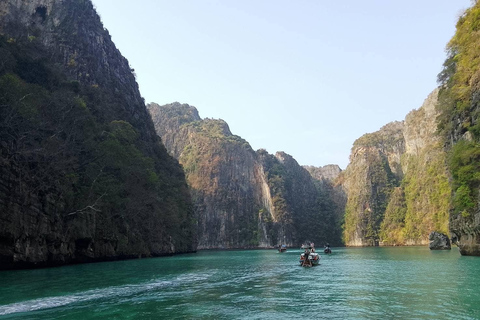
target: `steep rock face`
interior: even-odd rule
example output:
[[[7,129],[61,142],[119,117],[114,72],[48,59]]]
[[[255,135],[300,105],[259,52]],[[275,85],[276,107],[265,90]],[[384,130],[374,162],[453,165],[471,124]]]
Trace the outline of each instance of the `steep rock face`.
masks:
[[[405,140],[405,153],[409,155],[421,155],[422,151],[430,148],[433,146],[437,146],[442,142],[440,136],[436,134],[438,123],[437,119],[438,115],[438,111],[435,109],[438,102],[438,96],[439,90],[435,89],[425,100],[422,106],[417,110],[412,111],[405,117],[405,129],[403,133]]]
[[[480,2],[475,1],[458,20],[455,34],[447,45],[448,54],[443,71],[439,74],[440,90],[438,108],[439,114],[439,130],[444,141],[448,155],[448,168],[453,194],[450,215],[450,230],[452,234],[452,241],[457,244],[462,255],[473,255],[480,256],[480,175],[480,118],[480,74],[478,48],[480,41],[480,35],[478,31],[480,23]]]
[[[320,167],[308,166],[304,166],[304,167],[310,174],[313,178],[319,181],[324,180],[330,181],[332,182],[336,180],[342,172],[341,168],[337,165],[331,164]]]
[[[283,222],[284,229],[294,231],[290,234],[286,233],[287,238],[291,238],[295,244],[304,243],[314,241],[322,243],[327,242],[326,228],[324,228],[324,221],[318,210],[319,194],[315,187],[314,182],[307,170],[302,167],[289,155],[283,152],[276,152],[275,157],[278,162],[278,166],[284,169],[271,178],[270,180],[275,190],[277,188],[273,183],[275,178],[281,178],[283,183],[283,195],[278,194],[275,202],[274,200],[275,211],[279,220]],[[273,167],[265,170],[271,172],[276,169]]]
[[[182,170],[176,161],[167,154],[156,134],[127,61],[117,50],[89,0],[53,0],[11,1],[0,2],[0,59],[5,62],[0,69],[1,103],[0,212],[0,269],[30,267],[168,254],[196,250],[195,235],[192,220],[193,210]]]
[[[201,120],[196,109],[186,104],[176,103],[160,107],[156,104],[149,104],[148,108],[151,114],[158,132],[162,136],[166,146],[171,154],[178,158],[184,169],[191,191],[195,206],[195,211],[198,222],[199,249],[265,247],[271,245],[262,225],[262,220],[272,220],[271,213],[271,204],[263,199],[270,197],[263,194],[269,189],[264,186],[263,173],[256,160],[256,155],[247,142],[231,133],[226,123],[222,120],[205,119]]]
[[[116,106],[116,116],[105,111],[105,114],[116,120],[124,118],[130,120],[135,127],[146,127],[141,132],[150,141],[156,140],[151,122],[144,106],[137,84],[127,61],[114,45],[108,32],[103,26],[90,0],[36,0],[30,1],[10,0],[0,3],[0,32],[14,39],[25,37],[35,38],[47,47],[50,55],[55,57],[56,62],[65,67],[64,71],[68,73],[70,80],[76,80],[82,83],[100,87],[106,87],[111,90],[115,99],[122,100],[126,102]]]
[[[161,138],[169,153],[178,160],[180,156],[189,140],[188,137],[188,130],[180,130],[182,125],[201,120],[201,119],[196,108],[188,105],[176,102],[162,107],[155,103],[151,103],[147,105],[148,110],[154,123],[155,128],[157,133]],[[225,134],[231,135],[230,131]]]
[[[267,191],[270,198],[271,208],[271,218],[263,214],[262,220],[265,225],[266,232],[272,240],[274,244],[284,244],[289,246],[296,245],[294,238],[297,232],[294,222],[294,213],[288,202],[288,196],[287,185],[289,181],[285,167],[279,159],[274,155],[269,154],[266,150],[261,149],[256,152],[258,161],[264,175],[265,186],[264,187]]]
[[[219,120],[206,120],[197,126],[187,126],[189,144],[185,147],[180,155],[179,160],[183,166],[191,188],[198,219],[199,249],[214,248],[255,247],[260,245],[260,238],[258,234],[258,217],[255,213],[260,211],[260,200],[257,181],[258,181],[254,152],[246,142],[230,134],[228,128],[225,123]],[[217,130],[212,137],[209,130]]]
[[[357,246],[372,245],[425,245],[429,243],[428,236],[432,231],[448,233],[448,212],[450,204],[450,191],[446,166],[446,157],[440,138],[437,134],[437,113],[438,90],[434,90],[427,98],[421,108],[411,111],[406,117],[405,121],[389,124],[377,132],[365,135],[356,141],[352,149],[351,162],[345,172],[343,185],[347,191],[348,198],[345,222],[345,237],[347,245]]]
[[[322,167],[304,166],[313,178],[319,194],[319,202],[322,212],[326,212],[324,218],[329,220],[328,228],[326,233],[328,234],[327,238],[330,244],[340,246],[338,245],[343,245],[341,232],[347,199],[347,195],[343,186],[343,172],[338,165],[334,165],[330,164]]]
[[[378,245],[380,240],[379,233],[380,226],[393,188],[399,184],[399,179],[403,175],[400,164],[400,157],[404,153],[403,122],[393,122],[383,127],[377,132],[365,135],[355,141],[350,158],[350,162],[345,172],[343,185],[347,194],[347,200],[345,216],[344,233],[345,244],[351,246],[371,246]]]
[[[448,233],[448,213],[450,205],[450,190],[446,165],[446,156],[441,139],[437,132],[438,121],[436,107],[438,100],[438,90],[434,90],[424,102],[421,108],[412,111],[406,116],[404,133],[406,148],[402,161],[402,165],[405,175],[402,184],[404,199],[405,217],[403,224],[401,237],[405,244],[416,245],[425,245],[429,243],[428,234],[434,231],[442,233]],[[390,239],[383,239],[388,243]],[[401,239],[396,239],[401,242]]]
[[[325,207],[313,180],[309,173],[290,156],[281,152],[271,156],[264,150],[253,151],[246,141],[232,134],[224,120],[200,119],[196,109],[188,105],[175,103],[163,106],[151,103],[148,107],[156,127],[170,153],[178,158],[184,169],[193,195],[198,223],[199,248],[227,248],[268,247],[283,244],[290,246],[298,246],[305,240],[323,242],[328,241],[330,229],[325,226],[329,224],[335,227],[330,219],[326,219]]]

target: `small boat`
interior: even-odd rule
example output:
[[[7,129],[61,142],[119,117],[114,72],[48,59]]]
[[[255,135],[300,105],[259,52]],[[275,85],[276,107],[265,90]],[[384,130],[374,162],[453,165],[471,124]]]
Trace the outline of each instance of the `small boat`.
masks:
[[[320,255],[317,253],[310,253],[307,255],[306,253],[302,253],[300,256],[300,260],[299,261],[301,266],[306,267],[310,267],[318,265],[320,261]]]
[[[287,250],[287,249],[286,245],[281,245],[278,249],[279,252],[286,252]]]
[[[331,254],[332,252],[329,244],[326,244],[325,246],[324,253],[327,254]]]
[[[310,267],[318,265],[320,261],[320,254],[316,253],[314,248],[313,245],[302,245],[301,249],[305,249],[305,252],[300,255],[300,260],[299,258],[300,266],[306,267]]]

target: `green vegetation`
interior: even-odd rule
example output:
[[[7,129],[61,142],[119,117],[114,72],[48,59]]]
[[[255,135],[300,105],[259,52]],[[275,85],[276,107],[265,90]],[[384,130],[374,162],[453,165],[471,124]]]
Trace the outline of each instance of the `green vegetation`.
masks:
[[[454,192],[453,203],[453,214],[468,217],[478,210],[478,190],[480,183],[479,169],[480,151],[480,123],[479,119],[480,107],[480,56],[477,51],[480,44],[480,3],[476,2],[472,8],[468,9],[458,20],[455,34],[447,46],[448,56],[444,64],[444,68],[438,78],[441,86],[439,110],[441,111],[439,129],[449,147],[448,167],[453,179],[452,184]]]
[[[405,194],[405,200],[407,208],[404,234],[406,239],[417,241],[422,240],[426,241],[428,234],[432,231],[436,231],[448,234],[448,219],[449,215],[451,191],[446,172],[444,155],[443,151],[430,149],[417,157],[405,160],[408,162],[408,170],[402,184]]]
[[[1,164],[8,166],[21,175],[22,182],[31,189],[23,191],[35,194],[40,198],[48,196],[63,204],[59,208],[65,223],[82,215],[95,215],[96,227],[99,237],[117,237],[119,246],[117,250],[126,254],[130,249],[121,246],[129,242],[122,238],[142,238],[147,247],[153,243],[160,244],[175,243],[177,250],[192,250],[194,235],[191,205],[181,169],[177,163],[167,155],[156,141],[146,142],[141,131],[130,124],[124,114],[116,111],[127,109],[121,96],[106,88],[85,85],[67,79],[61,66],[50,62],[49,55],[39,41],[33,37],[11,41],[0,36],[0,108]]]
[[[316,205],[318,212],[314,218],[317,225],[314,227],[318,230],[323,232],[323,239],[318,239],[323,243],[328,243],[335,246],[343,246],[342,233],[342,229],[344,202],[340,200],[341,203],[336,203],[335,198],[341,197],[340,193],[344,193],[340,190],[336,189],[335,185],[331,182],[326,180],[320,181],[315,180],[315,185],[318,192],[318,197]]]
[[[377,241],[386,245],[404,245],[408,243],[423,243],[428,240],[428,235],[432,230],[447,234],[449,217],[451,190],[447,173],[445,153],[440,145],[431,145],[415,155],[404,155],[402,161],[402,167],[407,169],[400,184],[390,171],[389,163],[380,155],[375,156],[378,150],[373,148],[366,150],[365,161],[363,165],[358,167],[354,165],[348,168],[347,172],[348,180],[352,182],[349,198],[347,202],[344,226],[344,235],[346,243],[355,241],[355,237],[372,244]],[[460,152],[459,156],[468,158],[468,154]],[[362,182],[362,178],[368,177],[366,181]]]
[[[346,186],[349,192],[344,225],[344,235],[346,242],[369,244],[399,245],[427,243],[429,233],[435,231],[448,234],[449,218],[452,192],[447,169],[447,155],[437,137],[426,136],[428,129],[434,127],[434,119],[427,118],[435,101],[436,91],[429,98],[425,107],[409,113],[404,126],[399,123],[390,123],[377,132],[364,135],[354,143],[355,159],[346,171]],[[456,158],[456,163],[462,163],[463,171],[465,159],[471,159],[475,153],[467,153],[463,149]],[[409,143],[414,143],[416,148],[407,154],[403,154],[400,161],[393,161],[405,149],[413,146]],[[413,135],[422,141],[403,141]],[[464,199],[468,192],[463,192]]]
[[[254,214],[261,210],[256,206],[252,189],[250,188],[248,178],[241,174],[250,167],[245,163],[253,162],[254,152],[246,141],[237,136],[231,134],[226,123],[222,120],[206,119],[182,124],[178,134],[189,137],[180,155],[179,160],[184,169],[194,202],[199,221],[199,227],[203,236],[201,245],[216,246],[220,244],[232,247],[255,247],[259,245],[258,215]]]
[[[460,213],[465,217],[469,217],[477,208],[477,191],[480,186],[480,144],[474,141],[470,141],[460,140],[451,149],[449,156],[449,168],[451,172],[453,180],[453,187],[456,191],[453,200],[454,213]]]
[[[270,191],[273,203],[276,223],[267,225],[267,232],[275,235],[284,234],[286,238],[300,244],[308,240],[319,244],[330,243],[336,245],[341,245],[340,226],[336,214],[338,209],[332,199],[333,191],[333,186],[326,181],[315,181],[307,170],[300,166],[286,154],[284,162],[279,161],[276,156],[268,154],[265,150],[257,150],[257,156],[261,161]]]
[[[346,177],[352,184],[349,188],[349,196],[347,201],[345,219],[343,227],[344,231],[344,240],[346,244],[354,242],[357,238],[370,245],[376,245],[380,240],[380,229],[391,193],[398,184],[397,178],[393,174],[386,158],[378,149],[369,147],[364,152],[358,166],[349,166],[346,172]],[[380,134],[372,134],[368,137],[378,137]],[[362,142],[370,144],[370,140]]]
[[[396,187],[393,191],[389,202],[386,209],[383,221],[382,221],[379,234],[381,243],[382,241],[384,245],[403,245],[405,242],[404,231],[406,211],[405,196],[403,191],[401,187]]]
[[[415,156],[406,156],[403,162],[408,169],[401,183],[401,187],[395,189],[386,210],[380,233],[381,241],[386,245],[402,245],[406,243],[420,243],[428,240],[428,234],[432,231],[448,234],[448,221],[450,205],[450,197],[451,191],[446,170],[445,155],[440,146],[433,146]]]
[[[265,150],[259,150],[258,153],[261,157],[265,175],[266,175],[267,183],[270,189],[277,222],[283,225],[288,224],[292,222],[292,218],[288,210],[287,200],[288,194],[287,186],[292,183],[288,181],[290,178],[287,173],[284,166],[272,155],[268,154]]]

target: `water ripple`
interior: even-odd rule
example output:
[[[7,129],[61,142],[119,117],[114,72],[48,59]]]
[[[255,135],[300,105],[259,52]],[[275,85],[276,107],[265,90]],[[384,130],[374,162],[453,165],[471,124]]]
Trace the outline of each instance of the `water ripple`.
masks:
[[[322,256],[321,264],[314,268],[302,268],[298,266],[298,251],[279,254],[269,251],[201,252],[195,255],[178,256],[173,259],[166,258],[54,269],[43,272],[26,271],[20,275],[0,276],[0,282],[7,284],[5,289],[0,288],[0,300],[13,302],[0,306],[0,316],[10,314],[9,318],[48,319],[99,319],[110,318],[133,319],[288,319],[300,317],[314,317],[320,319],[368,319],[391,318],[414,319],[480,319],[480,279],[476,276],[480,265],[480,259],[462,259],[454,252],[430,253],[427,248],[365,248],[361,249],[339,248],[331,256]],[[46,288],[35,293],[28,294],[28,288],[40,289],[39,282]],[[21,292],[16,297],[7,296],[12,292]],[[73,280],[77,281],[75,286],[70,284]]]

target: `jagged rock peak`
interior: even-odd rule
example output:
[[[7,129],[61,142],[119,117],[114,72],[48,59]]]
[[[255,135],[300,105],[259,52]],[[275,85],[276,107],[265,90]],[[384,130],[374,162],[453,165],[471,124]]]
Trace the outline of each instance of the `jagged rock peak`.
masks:
[[[283,164],[291,163],[292,161],[296,164],[294,165],[298,165],[297,161],[290,155],[282,151],[277,151],[275,155],[279,162]]]
[[[438,112],[435,107],[438,103],[438,97],[439,89],[435,89],[425,100],[422,106],[417,110],[413,110],[409,113],[407,115],[405,119],[405,127],[404,131],[406,154],[416,154],[427,147],[431,147],[440,141],[440,137],[436,134],[438,122],[437,121]]]
[[[182,124],[201,120],[197,109],[193,106],[186,104],[182,104],[178,102],[172,103],[161,106],[156,103],[151,103],[147,105],[147,109],[148,109],[153,119],[156,117],[161,117],[166,119],[173,120],[177,123],[178,126]]]
[[[178,102],[173,103],[160,106],[156,103],[151,103],[147,105],[147,107],[154,121],[161,119],[165,127],[166,123],[168,127],[178,129],[182,124],[198,121],[202,121],[203,130],[213,130],[218,134],[229,136],[233,135],[230,130],[228,124],[222,119],[216,119],[208,118],[202,119],[199,115],[198,111],[195,107],[188,104],[182,104]],[[161,129],[159,134],[163,136]],[[159,131],[157,127],[157,132]]]
[[[401,156],[405,151],[405,139],[403,134],[405,125],[404,121],[395,121],[387,124],[375,132],[365,134],[355,141],[353,145],[350,157],[350,167],[357,157],[363,157],[371,151],[376,150],[375,152],[379,152],[387,157],[392,171],[398,176],[402,176],[403,174],[402,169],[400,165],[401,161]]]
[[[62,60],[71,79],[87,84],[114,89],[117,93],[124,92],[131,107],[136,104],[144,105],[139,92],[138,86],[127,59],[123,57],[112,41],[109,33],[104,27],[90,0],[10,0],[8,1],[0,1],[0,33],[7,34],[13,38],[30,37],[39,38],[43,44],[50,48],[57,58]]]
[[[326,179],[324,180],[334,181],[339,176],[342,171],[342,170],[338,165],[334,164],[330,164],[322,167],[308,166],[303,166],[312,176],[313,178],[317,180],[321,180]]]
[[[233,135],[230,130],[228,124],[222,119],[216,119],[206,118],[202,121],[204,121],[204,128],[209,131],[213,129],[217,132],[215,133],[225,136],[231,136]]]
[[[399,140],[403,140],[403,135],[404,121],[395,121],[387,124],[382,127],[378,131],[371,133],[365,134],[356,140],[353,145],[352,150],[356,148],[367,147],[382,147],[388,149],[395,145]]]

